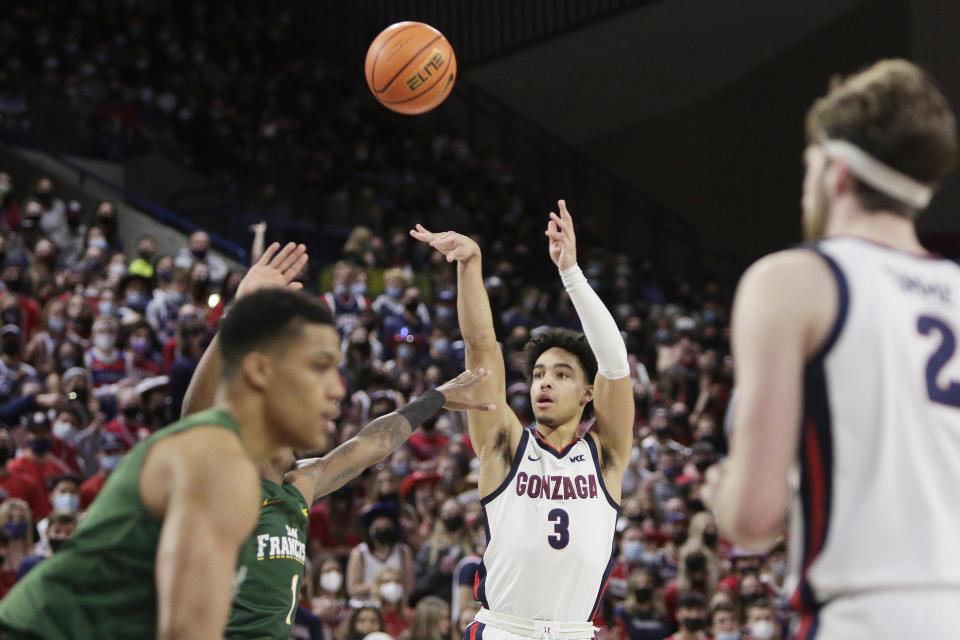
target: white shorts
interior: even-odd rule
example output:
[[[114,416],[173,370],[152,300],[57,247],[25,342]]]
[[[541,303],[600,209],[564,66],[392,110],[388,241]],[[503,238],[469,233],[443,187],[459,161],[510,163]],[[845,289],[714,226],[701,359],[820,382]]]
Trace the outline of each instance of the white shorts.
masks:
[[[595,628],[589,623],[565,622],[555,622],[539,620],[528,620],[480,609],[474,620],[465,629],[462,640],[589,640],[595,637]]]
[[[796,640],[845,640],[862,638],[871,640],[936,639],[960,638],[960,590],[925,589],[880,591],[844,596],[830,601],[815,614],[803,618],[796,636]]]

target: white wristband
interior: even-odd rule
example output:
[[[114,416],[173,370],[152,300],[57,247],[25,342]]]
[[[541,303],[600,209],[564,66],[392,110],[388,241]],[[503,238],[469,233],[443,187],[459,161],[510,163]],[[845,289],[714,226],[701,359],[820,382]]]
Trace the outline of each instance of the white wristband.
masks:
[[[615,321],[595,291],[591,287],[577,264],[560,272],[560,276],[566,290],[578,314],[586,337],[597,360],[599,374],[610,380],[622,379],[629,376],[629,364],[626,348]]]

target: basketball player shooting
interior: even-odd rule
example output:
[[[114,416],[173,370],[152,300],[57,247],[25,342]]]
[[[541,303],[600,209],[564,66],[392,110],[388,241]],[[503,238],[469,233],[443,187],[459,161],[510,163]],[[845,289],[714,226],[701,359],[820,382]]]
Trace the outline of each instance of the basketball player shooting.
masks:
[[[340,488],[367,468],[382,460],[407,439],[414,429],[442,409],[491,411],[494,405],[469,399],[472,388],[490,374],[480,370],[465,372],[435,389],[427,391],[408,404],[369,423],[354,436],[321,458],[300,460],[292,470],[295,460],[293,449],[287,448],[259,466],[262,500],[254,534],[240,550],[238,565],[245,576],[236,593],[224,636],[228,639],[284,640],[289,637],[295,618],[305,566],[308,510],[314,501]],[[185,395],[183,417],[211,408],[215,402],[216,385],[221,373],[220,338],[217,334],[202,357]],[[305,264],[308,257],[302,244],[297,249],[297,271],[278,272],[271,260],[276,244],[247,272],[238,289],[238,299],[259,289],[286,286]]]
[[[904,60],[886,60],[836,84],[807,112],[803,220],[809,245],[769,255],[750,267],[739,283],[732,316],[732,346],[736,368],[737,398],[730,454],[724,464],[710,468],[706,495],[722,533],[737,544],[757,550],[766,548],[782,532],[793,490],[799,489],[790,520],[791,580],[797,586],[790,604],[802,613],[797,638],[957,638],[960,610],[960,515],[955,494],[960,478],[960,361],[954,356],[960,327],[960,267],[928,253],[918,241],[914,221],[956,161],[956,126],[950,105],[922,70]],[[799,467],[799,487],[790,487],[793,467]]]
[[[634,406],[626,349],[614,320],[577,266],[573,221],[563,201],[558,202],[560,214],[551,213],[546,233],[551,257],[579,315],[585,335],[555,327],[535,337],[524,347],[536,424],[525,429],[506,401],[504,362],[495,334],[489,301],[483,286],[480,248],[472,239],[451,231],[432,233],[419,225],[410,234],[457,262],[459,324],[466,348],[467,368],[491,370],[491,376],[475,387],[479,398],[498,398],[493,412],[468,411],[469,436],[480,461],[479,491],[488,529],[488,544],[476,578],[475,595],[483,607],[464,633],[468,640],[505,640],[515,638],[549,638],[583,640],[595,636],[591,621],[597,614],[611,567],[613,540],[621,491],[621,478],[631,456]],[[596,415],[595,426],[581,439],[577,429],[591,405]]]

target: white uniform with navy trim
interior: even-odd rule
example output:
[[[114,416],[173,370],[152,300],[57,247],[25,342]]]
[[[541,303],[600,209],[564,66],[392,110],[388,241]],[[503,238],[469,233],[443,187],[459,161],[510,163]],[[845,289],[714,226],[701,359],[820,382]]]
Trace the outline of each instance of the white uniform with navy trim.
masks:
[[[956,637],[960,628],[960,498],[960,356],[955,355],[960,328],[960,266],[946,259],[916,256],[853,237],[835,237],[812,247],[826,259],[837,279],[840,301],[837,321],[822,350],[807,363],[804,384],[804,413],[800,438],[799,493],[791,524],[791,561],[796,589],[791,603],[804,614],[797,638],[857,638]]]
[[[481,500],[486,516],[488,544],[478,571],[475,595],[484,607],[494,612],[528,620],[587,622],[595,618],[611,569],[614,533],[619,507],[606,492],[599,466],[596,444],[591,434],[575,440],[561,451],[549,446],[532,427],[524,430],[510,472],[499,488]],[[502,630],[487,627],[484,639],[491,640],[491,633],[512,635]]]

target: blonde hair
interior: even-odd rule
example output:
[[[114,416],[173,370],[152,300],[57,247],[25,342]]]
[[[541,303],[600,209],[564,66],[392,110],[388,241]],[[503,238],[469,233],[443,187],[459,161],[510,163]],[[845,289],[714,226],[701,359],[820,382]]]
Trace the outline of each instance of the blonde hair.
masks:
[[[344,254],[355,253],[361,253],[367,249],[373,234],[369,228],[361,225],[353,228],[341,250]]]
[[[441,621],[449,621],[449,605],[443,600],[436,596],[426,596],[417,604],[409,638],[409,640],[451,640],[443,635],[440,630]]]
[[[407,596],[402,573],[394,567],[384,567],[376,575],[371,585],[370,599],[382,608],[384,604],[393,604],[395,603],[383,603],[380,593],[380,587],[385,583],[394,581],[400,584],[404,589],[404,596]],[[404,602],[403,598],[395,604],[401,609]],[[397,576],[392,580],[387,576]]]
[[[6,526],[12,520],[12,511],[16,508],[20,508],[24,513],[27,526],[26,544],[28,549],[32,549],[34,545],[34,526],[32,514],[29,506],[27,502],[21,499],[12,497],[6,499],[0,506],[0,529]]]

